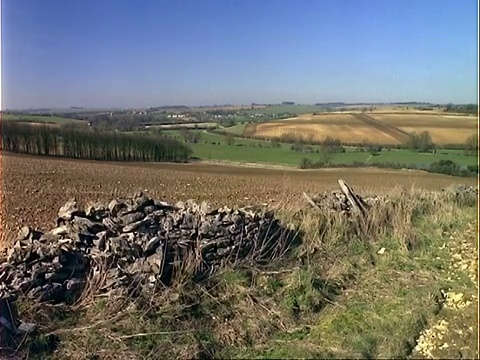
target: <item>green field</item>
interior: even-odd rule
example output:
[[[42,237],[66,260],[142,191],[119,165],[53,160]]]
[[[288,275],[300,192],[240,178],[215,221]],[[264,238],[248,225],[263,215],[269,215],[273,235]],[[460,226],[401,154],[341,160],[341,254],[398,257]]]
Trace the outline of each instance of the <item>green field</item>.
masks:
[[[18,114],[2,114],[2,120],[20,121],[40,123],[51,123],[55,124],[76,123],[85,123],[81,120],[72,119],[55,116],[49,116]]]
[[[231,133],[235,135],[242,135],[244,131],[246,124],[245,122],[241,123],[238,123],[235,125],[224,129],[225,131]]]
[[[270,141],[236,138],[233,145],[227,145],[224,136],[203,131],[199,142],[190,144],[195,157],[206,160],[214,160],[285,165],[289,166],[298,167],[303,158],[307,158],[313,161],[321,160],[321,155],[315,152],[311,153],[304,153],[292,151],[289,144],[282,143],[280,148],[273,148]],[[332,164],[352,164],[356,161],[366,163],[400,163],[410,165],[420,165],[427,166],[434,162],[442,160],[450,160],[465,166],[477,164],[477,157],[471,156],[465,156],[461,150],[442,150],[435,154],[425,154],[402,149],[398,150],[383,151],[376,156],[371,156],[370,152],[360,152],[353,148],[346,148],[346,152],[333,155]],[[164,133],[180,139],[179,131],[164,131]],[[311,146],[314,152],[321,146]]]

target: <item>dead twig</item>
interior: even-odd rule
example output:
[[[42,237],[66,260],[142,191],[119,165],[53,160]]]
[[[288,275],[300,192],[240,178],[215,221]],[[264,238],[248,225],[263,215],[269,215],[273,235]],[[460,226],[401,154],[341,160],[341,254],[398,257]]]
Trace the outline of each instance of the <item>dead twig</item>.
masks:
[[[290,273],[299,269],[299,267],[294,267],[294,268],[282,270],[276,271],[260,271],[259,273],[262,275],[275,275],[279,274]]]
[[[46,336],[54,335],[72,332],[83,331],[91,329],[96,327],[104,323],[117,320],[123,315],[127,313],[127,311],[125,310],[118,313],[118,314],[111,318],[105,319],[98,321],[93,324],[87,326],[75,328],[63,329],[58,329],[46,334]]]
[[[133,338],[138,337],[150,336],[161,335],[182,334],[180,333],[190,333],[193,331],[189,330],[186,330],[182,331],[169,331],[155,332],[145,333],[141,333],[126,335],[120,336],[116,338],[121,340]]]

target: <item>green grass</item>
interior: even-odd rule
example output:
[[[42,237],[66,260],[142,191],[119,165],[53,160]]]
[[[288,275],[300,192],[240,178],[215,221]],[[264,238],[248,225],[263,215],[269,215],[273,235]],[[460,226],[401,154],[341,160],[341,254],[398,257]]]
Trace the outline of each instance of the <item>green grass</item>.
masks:
[[[304,154],[292,151],[285,147],[278,148],[266,147],[261,148],[255,147],[231,145],[216,145],[200,143],[191,145],[194,156],[206,160],[215,160],[230,161],[250,163],[259,163],[285,165],[295,167],[299,165],[302,158],[308,158],[315,161],[320,159],[319,155],[315,153]],[[346,153],[338,154],[333,160],[334,164],[354,163],[352,161],[364,161],[368,158],[368,154],[364,153]]]
[[[436,349],[436,358],[447,358],[458,357],[459,349],[470,359],[476,354],[473,345],[475,330],[467,334],[467,328],[476,324],[475,305],[471,305],[463,316],[444,309],[440,306],[441,290],[462,292],[471,296],[476,292],[475,284],[468,280],[449,283],[451,255],[444,244],[452,240],[449,235],[453,233],[462,234],[470,223],[475,222],[475,207],[461,208],[448,203],[441,203],[439,211],[434,209],[418,215],[415,219],[416,247],[408,251],[397,236],[393,234],[368,239],[369,246],[348,246],[342,250],[338,243],[326,253],[333,259],[333,253],[339,254],[334,262],[348,272],[353,270],[354,278],[352,285],[317,314],[316,310],[317,304],[311,300],[321,301],[324,294],[311,285],[322,272],[318,268],[319,259],[312,260],[307,267],[293,272],[275,292],[285,296],[283,301],[289,304],[296,303],[305,313],[294,330],[277,332],[266,342],[256,348],[229,350],[228,355],[235,354],[235,358],[278,358],[291,357],[354,358],[372,359],[377,358],[404,358],[410,355],[421,332],[440,319],[446,319],[452,327],[438,346],[447,340],[451,346],[446,350]],[[463,329],[465,336],[459,336],[454,330]],[[373,262],[358,262],[362,259],[372,258]],[[381,248],[387,249],[383,254],[375,253]],[[333,238],[329,237],[324,240],[330,244]],[[457,345],[452,350],[452,343]],[[453,240],[461,242],[461,238]]]
[[[235,135],[242,135],[244,131],[246,125],[245,121],[244,123],[237,123],[236,125],[229,127],[225,128],[224,130]]]
[[[426,216],[416,228],[420,236],[418,248],[410,252],[403,250],[387,239],[377,245],[377,248],[386,247],[386,252],[382,255],[378,255],[375,267],[362,274],[362,279],[353,291],[345,297],[341,307],[330,307],[319,320],[313,333],[328,348],[339,348],[366,358],[385,358],[407,356],[414,345],[413,340],[428,323],[433,321],[439,310],[438,298],[441,289],[446,289],[450,256],[442,246],[449,238],[442,234],[442,224],[446,223],[454,230],[461,231],[469,221],[475,221],[474,208],[458,212],[453,218],[447,219],[448,213],[443,213],[444,218]],[[461,284],[456,284],[456,288],[462,288]],[[470,283],[471,290],[475,284]],[[461,222],[456,221],[460,218]]]
[[[223,135],[203,131],[199,143],[190,144],[195,157],[206,160],[215,160],[254,163],[274,164],[298,167],[302,159],[307,158],[313,161],[318,161],[322,157],[317,153],[307,153],[295,152],[291,150],[291,144],[281,143],[279,148],[273,148],[271,141],[241,138],[235,138],[234,145],[227,145]],[[442,150],[434,154],[425,154],[403,149],[398,150],[382,151],[377,156],[373,156],[368,152],[361,152],[351,147],[346,147],[346,152],[333,155],[332,164],[353,164],[353,162],[372,163],[394,163],[422,165],[427,166],[434,162],[442,160],[451,160],[461,165],[477,165],[477,157],[464,155],[461,150]],[[181,140],[179,130],[169,130],[163,133]],[[314,151],[321,150],[321,146],[310,146]],[[215,145],[210,142],[215,142]]]
[[[56,124],[75,123],[84,123],[84,121],[54,116],[29,115],[17,114],[2,114],[2,120],[22,121],[40,123],[52,123]]]
[[[438,152],[435,154],[419,153],[408,150],[392,150],[390,151],[383,151],[377,156],[372,157],[368,162],[392,162],[410,164],[427,165],[442,160],[450,160],[462,165],[475,165],[477,162],[477,157],[464,155],[462,151],[456,150],[445,150]]]

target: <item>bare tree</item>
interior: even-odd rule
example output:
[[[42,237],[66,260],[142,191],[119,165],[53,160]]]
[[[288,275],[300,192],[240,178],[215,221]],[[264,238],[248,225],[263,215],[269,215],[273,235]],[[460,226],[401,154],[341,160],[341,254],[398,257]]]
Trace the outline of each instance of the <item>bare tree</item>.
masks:
[[[334,156],[333,152],[327,147],[322,147],[319,152],[321,161],[322,162],[326,165],[330,165],[332,160],[333,160]]]
[[[466,155],[474,156],[478,154],[478,139],[476,135],[471,135],[471,136],[467,138],[464,145],[465,145],[464,150]]]
[[[225,141],[227,145],[234,145],[235,141],[235,139],[233,135],[234,134],[228,133],[229,134],[225,135]]]

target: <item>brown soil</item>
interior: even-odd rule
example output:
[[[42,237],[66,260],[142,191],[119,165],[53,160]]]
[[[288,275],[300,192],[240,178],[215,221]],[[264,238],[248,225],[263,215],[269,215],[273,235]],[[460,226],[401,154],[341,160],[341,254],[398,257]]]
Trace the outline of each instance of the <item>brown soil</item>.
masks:
[[[363,195],[371,195],[389,191],[397,186],[408,188],[437,189],[461,183],[471,185],[475,184],[475,179],[463,179],[411,171],[394,171],[374,169],[344,169],[301,171],[217,165],[203,163],[181,164],[113,163],[27,156],[15,154],[3,154],[1,175],[2,179],[2,201],[4,236],[27,224],[43,230],[53,227],[58,209],[68,199],[75,196],[81,205],[90,200],[109,200],[115,197],[127,196],[138,190],[144,190],[151,196],[171,202],[192,198],[199,201],[206,200],[215,206],[224,205],[249,205],[267,203],[273,206],[280,204],[305,204],[301,192],[314,193],[338,188],[337,180],[341,178],[348,182],[355,190]]]

